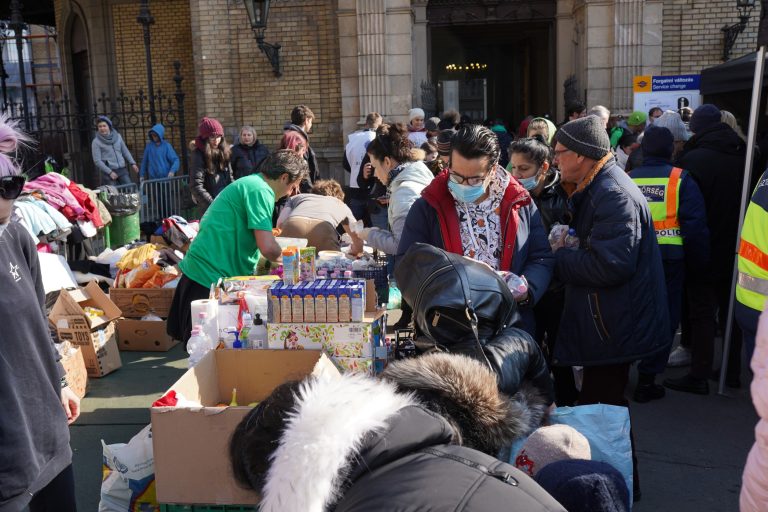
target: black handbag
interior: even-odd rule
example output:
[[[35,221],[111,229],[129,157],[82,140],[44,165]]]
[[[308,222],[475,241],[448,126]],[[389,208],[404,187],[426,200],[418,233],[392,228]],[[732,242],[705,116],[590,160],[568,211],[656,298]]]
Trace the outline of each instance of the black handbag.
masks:
[[[504,280],[487,265],[427,244],[415,243],[404,255],[395,270],[395,276],[403,297],[412,307],[415,330],[414,344],[418,354],[436,350],[464,354],[488,362],[483,349],[484,341],[495,337],[506,328],[520,324],[520,317],[512,294]]]

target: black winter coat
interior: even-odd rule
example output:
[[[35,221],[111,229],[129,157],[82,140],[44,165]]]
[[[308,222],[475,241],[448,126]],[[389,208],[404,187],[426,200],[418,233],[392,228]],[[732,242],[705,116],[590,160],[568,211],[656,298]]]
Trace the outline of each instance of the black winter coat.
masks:
[[[582,190],[574,193],[568,200],[573,214],[572,226],[581,243],[577,250],[562,248],[556,252],[555,277],[566,285],[565,303],[553,361],[554,365],[604,365],[635,361],[650,356],[663,349],[669,334],[666,288],[663,268],[652,219],[646,199],[631,178],[611,159]]]
[[[205,163],[205,156],[200,150],[194,149],[191,153],[191,165],[190,169],[192,194],[199,209],[204,211],[213,201],[218,194],[228,185],[233,181],[231,168],[227,165],[226,169],[212,174],[207,169]]]
[[[688,171],[698,184],[704,199],[711,246],[711,268],[707,274],[716,279],[730,279],[734,262],[734,253],[737,240],[741,192],[743,180],[746,149],[744,143],[730,127],[723,123],[719,123],[694,135],[685,145],[676,165]]]
[[[571,216],[567,206],[568,195],[561,186],[561,179],[559,171],[551,169],[547,175],[544,187],[540,194],[532,197],[539,211],[546,232],[549,233],[553,223],[568,224]]]
[[[232,155],[230,164],[234,175],[234,180],[256,173],[259,165],[269,154],[268,148],[257,140],[253,145],[249,146],[242,144],[238,144],[232,147]]]

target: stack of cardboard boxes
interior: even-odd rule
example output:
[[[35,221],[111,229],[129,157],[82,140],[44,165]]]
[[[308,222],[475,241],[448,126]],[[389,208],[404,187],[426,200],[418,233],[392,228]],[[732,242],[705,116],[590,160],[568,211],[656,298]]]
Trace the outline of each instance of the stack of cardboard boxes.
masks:
[[[171,288],[110,288],[110,298],[122,311],[124,318],[119,320],[117,324],[117,334],[120,350],[129,351],[167,351],[179,342],[166,334],[166,319],[169,313],[175,289]],[[141,320],[148,315],[152,315],[162,318],[162,321],[154,320]]]

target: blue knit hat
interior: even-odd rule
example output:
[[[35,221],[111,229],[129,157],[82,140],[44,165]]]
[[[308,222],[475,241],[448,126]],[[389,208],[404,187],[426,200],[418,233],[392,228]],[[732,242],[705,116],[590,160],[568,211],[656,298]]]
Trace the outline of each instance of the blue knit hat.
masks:
[[[689,125],[690,130],[695,134],[701,131],[721,123],[721,112],[714,104],[703,104],[695,109],[691,118]]]
[[[629,512],[630,508],[628,488],[622,474],[612,466],[604,462],[574,459],[557,461],[547,465],[536,474],[535,481],[562,505],[569,512]]]
[[[657,127],[654,123],[645,130],[641,144],[644,157],[652,156],[670,159],[674,149],[674,137],[669,129],[662,127]]]

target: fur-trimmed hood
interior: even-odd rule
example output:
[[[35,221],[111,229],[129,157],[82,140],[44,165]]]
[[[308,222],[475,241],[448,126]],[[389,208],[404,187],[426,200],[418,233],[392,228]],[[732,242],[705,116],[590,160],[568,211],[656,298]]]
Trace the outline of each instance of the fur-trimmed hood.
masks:
[[[370,441],[371,435],[386,430],[390,419],[404,408],[416,405],[416,400],[408,394],[398,393],[392,383],[355,375],[346,375],[334,380],[321,378],[306,380],[296,398],[294,408],[287,418],[285,431],[275,452],[263,487],[260,508],[263,512],[283,512],[288,511],[321,512],[339,499],[353,460],[357,458],[365,443]]]
[[[390,364],[381,377],[395,384],[399,391],[413,393],[426,408],[442,416],[454,427],[460,437],[457,443],[495,456],[501,448],[530,433],[541,425],[547,410],[547,401],[544,395],[529,383],[523,383],[517,393],[511,397],[499,391],[496,377],[487,366],[474,359],[462,355],[442,353],[432,353],[420,357],[398,361]]]

